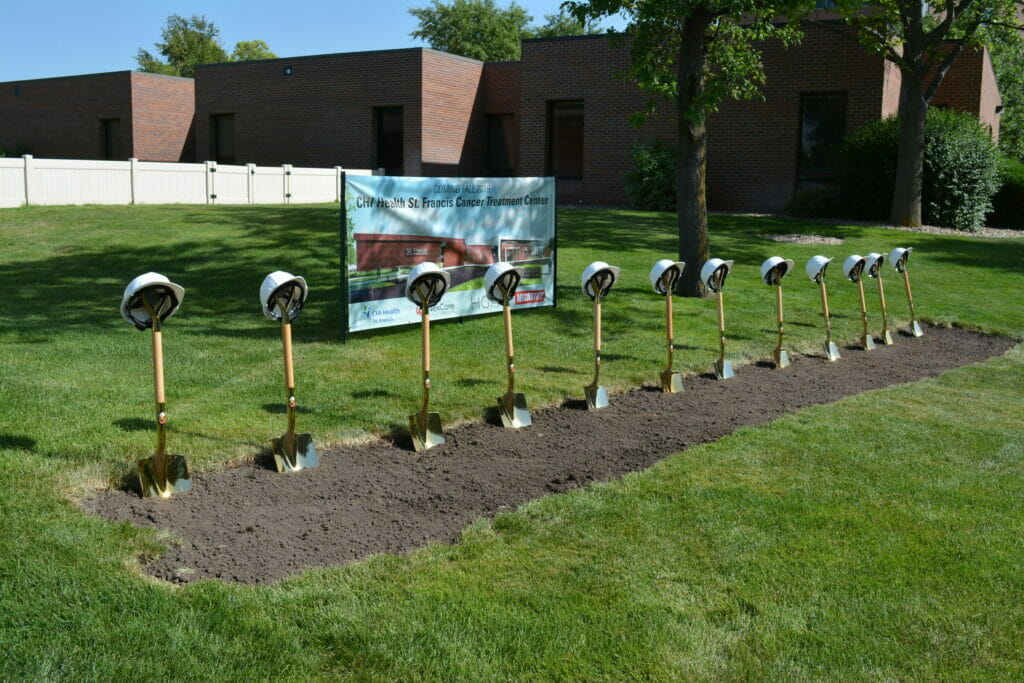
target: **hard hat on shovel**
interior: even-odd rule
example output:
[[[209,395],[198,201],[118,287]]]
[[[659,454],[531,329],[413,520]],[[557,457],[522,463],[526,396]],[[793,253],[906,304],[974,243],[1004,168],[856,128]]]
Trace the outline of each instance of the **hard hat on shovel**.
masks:
[[[762,264],[760,271],[762,279],[767,285],[776,287],[777,325],[777,343],[773,351],[773,357],[777,368],[784,368],[790,365],[788,351],[783,347],[784,335],[783,304],[782,291],[782,279],[795,265],[794,261],[777,256],[773,256],[765,260]]]
[[[292,322],[300,315],[308,294],[306,280],[300,276],[296,276],[284,271],[276,271],[266,276],[260,288],[260,297],[264,314],[270,319],[278,322],[282,321],[282,310],[279,304],[283,303],[287,314],[287,322]]]
[[[152,271],[138,276],[129,283],[124,292],[120,308],[123,317],[141,331],[153,327],[153,322],[149,310],[151,308],[158,318],[158,322],[162,322],[174,315],[183,300],[184,288],[170,281],[163,275]]]
[[[847,257],[844,263],[843,268],[844,274],[850,281],[855,282],[859,281],[866,262],[866,258],[856,254]]]
[[[922,337],[923,331],[918,322],[916,316],[910,284],[909,275],[907,268],[907,261],[913,249],[912,247],[903,248],[898,247],[893,249],[890,255],[890,260],[895,270],[902,274],[903,278],[911,316],[910,333],[915,337]]]
[[[184,455],[168,454],[166,448],[166,429],[167,425],[161,323],[175,313],[183,300],[184,289],[157,272],[149,272],[134,278],[125,289],[120,308],[122,316],[141,331],[152,329],[153,364],[157,430],[157,444],[154,454],[136,463],[143,497],[159,497],[168,498],[177,493],[183,493],[191,490],[191,480]]]
[[[507,262],[498,262],[489,267],[485,275],[485,295],[491,300],[502,305],[507,367],[507,384],[506,393],[497,399],[499,415],[504,427],[515,429],[532,425],[532,418],[528,409],[524,393],[515,393],[515,366],[510,305],[514,297],[516,290],[524,275],[524,270]]]
[[[892,345],[894,342],[891,332],[888,327],[888,323],[887,308],[882,277],[881,276],[881,269],[887,256],[876,252],[872,252],[865,257],[865,268],[869,277],[876,280],[880,304],[882,320],[882,329],[880,337],[885,345]]]
[[[826,269],[833,259],[820,255],[816,255],[807,261],[805,268],[805,272],[810,280],[815,283],[819,283],[824,276]]]
[[[409,429],[414,449],[420,452],[445,442],[439,413],[429,411],[430,371],[430,308],[440,302],[450,284],[450,274],[440,268],[433,262],[422,262],[413,268],[408,277],[405,289],[405,296],[412,302],[420,307],[421,313],[423,399],[421,410],[409,416]]]
[[[893,249],[889,256],[891,262],[894,269],[898,272],[903,273],[906,269],[906,263],[914,248],[910,247],[906,248],[898,247]]]
[[[686,265],[683,261],[676,262],[669,259],[661,259],[654,264],[650,272],[649,277],[652,287],[656,293],[665,297],[666,314],[667,362],[666,368],[660,373],[661,386],[663,391],[669,393],[677,393],[683,391],[683,386],[681,374],[673,371],[674,336],[672,298],[673,290]]]
[[[717,294],[718,324],[720,339],[720,354],[714,365],[715,374],[717,379],[727,379],[733,377],[734,373],[730,362],[725,359],[725,346],[726,340],[725,333],[724,308],[722,288],[734,262],[730,260],[726,261],[718,258],[711,258],[702,266],[700,276],[702,281],[709,290]]]
[[[405,289],[405,295],[408,300],[424,309],[431,307],[437,304],[450,286],[450,273],[438,267],[436,263],[425,261],[414,267],[410,272],[407,279]],[[427,302],[420,300],[423,292]]]
[[[773,286],[778,285],[783,277],[789,273],[795,265],[794,261],[789,259],[784,259],[778,256],[773,256],[763,262],[760,270],[762,279],[766,285]]]
[[[713,258],[706,261],[701,270],[700,277],[704,284],[713,292],[719,292],[735,261],[730,260],[726,261],[718,258]]]
[[[582,291],[594,302],[594,376],[590,385],[585,386],[585,393],[588,409],[598,409],[606,407],[608,403],[607,392],[605,387],[599,385],[599,377],[601,362],[601,339],[602,335],[601,306],[602,299],[609,293],[621,273],[621,269],[601,261],[595,261],[584,270],[581,276]]]
[[[875,252],[865,255],[865,268],[870,278],[878,278],[880,274],[880,270],[886,259],[886,255]]]
[[[602,261],[595,261],[584,270],[581,277],[582,291],[592,300],[604,298],[616,282],[621,272],[619,267],[612,266]]]
[[[318,466],[318,456],[310,433],[296,433],[297,408],[292,351],[291,323],[300,315],[308,293],[305,279],[284,271],[276,271],[266,276],[260,287],[260,300],[264,314],[273,321],[280,322],[284,359],[287,417],[287,428],[283,436],[271,440],[271,448],[277,472],[293,472]]]

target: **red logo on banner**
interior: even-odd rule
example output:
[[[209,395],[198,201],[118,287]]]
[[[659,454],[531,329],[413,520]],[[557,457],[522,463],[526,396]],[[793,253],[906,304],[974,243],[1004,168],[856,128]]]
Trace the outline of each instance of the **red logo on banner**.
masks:
[[[545,290],[529,290],[527,291],[517,291],[514,299],[514,303],[519,304],[526,304],[543,302],[545,299]]]

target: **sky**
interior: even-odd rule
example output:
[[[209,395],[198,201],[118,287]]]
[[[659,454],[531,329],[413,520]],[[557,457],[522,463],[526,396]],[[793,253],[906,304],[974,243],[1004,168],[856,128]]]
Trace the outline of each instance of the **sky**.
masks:
[[[157,55],[156,42],[168,15],[203,15],[220,29],[220,41],[229,54],[238,40],[263,40],[280,57],[426,46],[408,35],[417,27],[407,8],[428,6],[431,0],[300,0],[296,2],[271,2],[267,0],[217,0],[166,2],[141,0],[0,0],[0,24],[5,28],[0,43],[0,82],[134,69],[139,47]],[[534,17],[533,23],[544,23],[544,14],[556,14],[561,0],[515,0]],[[622,28],[624,22],[603,21],[602,27]],[[497,6],[506,7],[510,0],[496,0]]]

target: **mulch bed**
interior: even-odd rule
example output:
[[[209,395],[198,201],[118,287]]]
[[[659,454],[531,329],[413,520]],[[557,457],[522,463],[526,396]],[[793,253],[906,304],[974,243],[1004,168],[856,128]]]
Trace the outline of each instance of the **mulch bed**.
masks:
[[[419,455],[407,443],[380,442],[321,451],[319,468],[284,475],[258,462],[227,471],[194,476],[192,492],[168,500],[140,499],[136,491],[109,491],[83,502],[84,509],[107,519],[173,531],[182,541],[142,568],[149,574],[175,583],[210,578],[247,583],[270,583],[310,567],[338,566],[380,552],[400,553],[433,541],[452,542],[472,520],[508,510],[529,500],[644,469],[668,455],[726,436],[742,426],[764,423],[802,408],[889,385],[913,381],[1005,353],[1016,341],[952,328],[927,327],[921,339],[898,334],[895,345],[866,352],[858,348],[843,348],[841,361],[830,363],[821,356],[796,356],[791,367],[777,371],[766,362],[740,367],[732,380],[717,381],[710,375],[685,377],[685,392],[671,395],[651,385],[610,397],[610,407],[588,412],[582,398],[534,413],[532,427],[516,431],[481,422],[447,432],[447,443]]]

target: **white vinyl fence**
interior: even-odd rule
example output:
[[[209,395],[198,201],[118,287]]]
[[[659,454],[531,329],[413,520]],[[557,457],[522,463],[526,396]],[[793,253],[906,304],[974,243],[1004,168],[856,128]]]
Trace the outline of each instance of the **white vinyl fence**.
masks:
[[[271,167],[252,165],[219,165],[215,162],[189,163],[141,162],[134,158],[127,161],[107,161],[39,159],[26,155],[19,158],[0,158],[0,206],[90,204],[271,204],[336,202],[340,200],[341,174],[374,175],[373,171],[365,169],[323,168],[301,168],[288,165]]]

